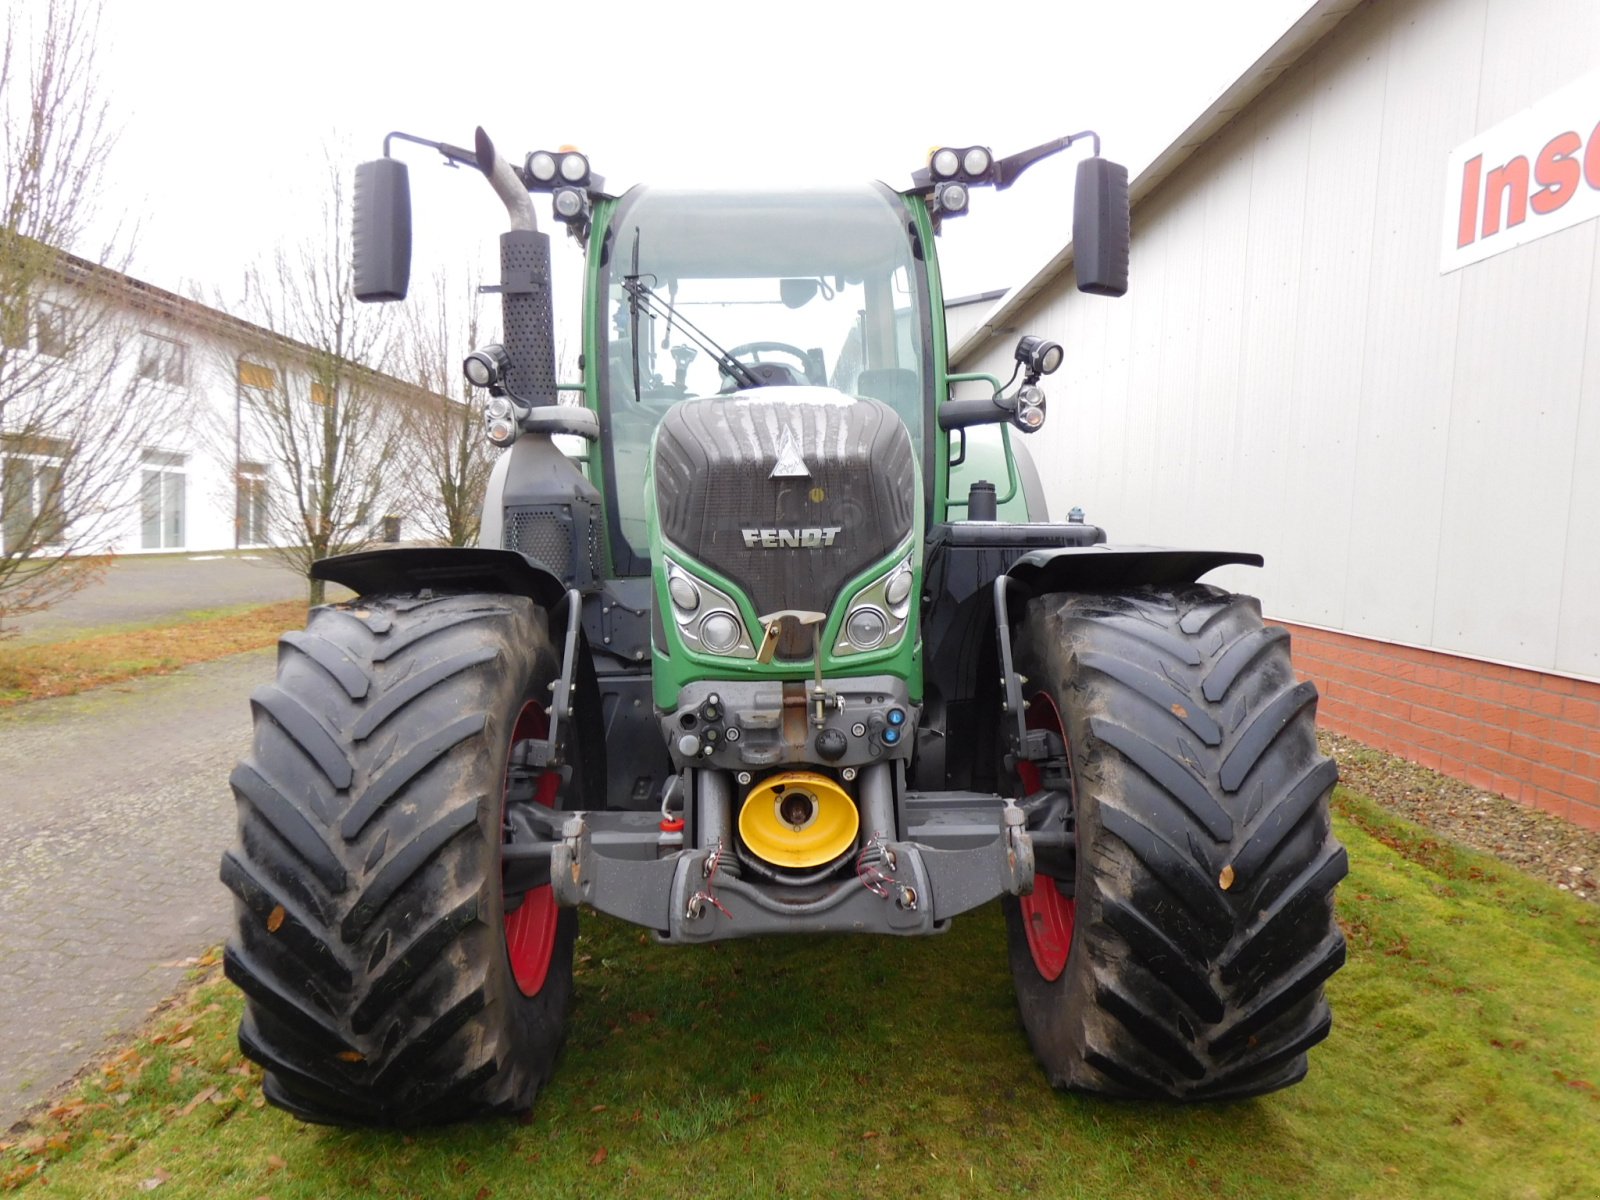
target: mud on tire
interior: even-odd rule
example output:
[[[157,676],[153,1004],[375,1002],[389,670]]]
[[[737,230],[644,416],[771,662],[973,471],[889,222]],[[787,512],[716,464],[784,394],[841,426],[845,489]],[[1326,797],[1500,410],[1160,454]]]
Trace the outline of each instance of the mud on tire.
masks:
[[[1022,903],[1006,902],[1009,952],[1022,1022],[1034,1051],[1054,1086],[1102,1094],[1178,1099],[1246,1096],[1281,1088],[1305,1076],[1308,1048],[1325,1038],[1332,1023],[1322,984],[1344,961],[1345,945],[1333,915],[1332,890],[1347,871],[1347,856],[1330,831],[1328,805],[1337,767],[1317,751],[1314,734],[1315,688],[1293,679],[1285,630],[1263,626],[1256,600],[1195,585],[1114,595],[1045,596],[1029,604],[1015,657],[1031,707],[1053,701],[1065,736],[1076,800],[1077,878],[1059,883],[1076,900],[1066,964],[1031,949]]]
[[[524,996],[508,961],[499,865],[509,742],[526,701],[547,702],[557,666],[544,611],[520,596],[391,596],[316,609],[306,630],[281,639],[276,683],[253,693],[254,747],[231,776],[239,816],[239,843],[222,858],[221,879],[235,895],[236,929],[225,950],[225,971],[247,996],[239,1037],[242,1052],[266,1068],[265,1093],[272,1102],[307,1120],[344,1124],[414,1125],[526,1109],[547,1077],[560,1047],[572,989],[573,910],[559,911],[541,988]]]

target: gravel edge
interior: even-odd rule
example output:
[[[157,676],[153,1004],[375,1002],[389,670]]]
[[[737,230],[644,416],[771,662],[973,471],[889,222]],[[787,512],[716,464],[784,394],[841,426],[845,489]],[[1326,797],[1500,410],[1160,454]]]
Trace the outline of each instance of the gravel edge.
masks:
[[[1338,734],[1318,731],[1322,750],[1338,761],[1341,784],[1369,798],[1387,810],[1436,831],[1457,842],[1494,856],[1581,899],[1600,905],[1600,831],[1587,830],[1560,817],[1523,805]]]

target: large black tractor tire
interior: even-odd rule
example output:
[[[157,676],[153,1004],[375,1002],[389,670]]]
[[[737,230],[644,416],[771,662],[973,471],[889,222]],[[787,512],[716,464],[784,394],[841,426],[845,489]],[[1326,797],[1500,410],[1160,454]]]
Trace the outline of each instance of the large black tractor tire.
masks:
[[[1039,878],[1033,896],[1006,902],[1009,953],[1021,1018],[1034,1053],[1056,1087],[1114,1096],[1186,1100],[1244,1097],[1291,1085],[1306,1074],[1308,1049],[1328,1035],[1331,1019],[1322,984],[1345,961],[1344,939],[1334,917],[1332,891],[1347,871],[1346,852],[1330,833],[1329,798],[1338,775],[1334,762],[1318,752],[1314,734],[1315,687],[1293,678],[1286,630],[1263,626],[1255,599],[1194,585],[1110,595],[1046,595],[1030,603],[1015,649],[1031,726],[1063,734],[1075,797],[1076,866],[1074,879]]]
[[[247,998],[239,1035],[241,1050],[264,1068],[266,1098],[308,1122],[410,1126],[527,1109],[550,1072],[562,1043],[571,993],[576,914],[530,892],[525,916],[507,921],[501,883],[502,833],[511,741],[540,734],[558,665],[544,611],[520,596],[381,595],[312,611],[308,628],[280,640],[277,682],[253,693],[254,747],[231,776],[239,814],[239,843],[222,858],[221,879],[234,894],[237,925],[225,951],[225,971]],[[554,803],[558,776],[540,776],[541,802]]]

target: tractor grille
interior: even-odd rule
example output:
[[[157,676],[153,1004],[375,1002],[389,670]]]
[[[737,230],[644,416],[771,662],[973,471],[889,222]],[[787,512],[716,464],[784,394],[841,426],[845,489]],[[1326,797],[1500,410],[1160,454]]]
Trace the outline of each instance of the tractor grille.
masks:
[[[847,580],[890,552],[912,530],[916,498],[915,460],[908,431],[891,408],[873,399],[852,400],[819,390],[788,398],[758,393],[683,402],[670,409],[658,426],[654,478],[662,536],[733,581],[748,594],[759,615],[788,607],[829,612]],[[792,439],[809,473],[803,476],[771,478],[785,431]],[[805,646],[780,649],[784,657],[811,655],[808,637]]]

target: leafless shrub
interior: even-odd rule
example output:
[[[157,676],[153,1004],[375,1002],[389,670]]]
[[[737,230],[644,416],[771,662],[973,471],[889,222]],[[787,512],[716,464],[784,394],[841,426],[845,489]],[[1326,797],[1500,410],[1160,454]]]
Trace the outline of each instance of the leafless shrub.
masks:
[[[0,140],[4,153],[0,219],[0,627],[9,619],[41,608],[88,582],[97,564],[88,556],[108,550],[131,508],[138,503],[137,457],[154,432],[178,418],[166,391],[150,389],[131,353],[136,335],[121,286],[130,240],[118,230],[95,245],[85,245],[95,228],[99,187],[114,138],[106,101],[97,90],[96,47],[99,7],[79,0],[49,0],[30,26],[23,9],[8,8],[0,57]]]

